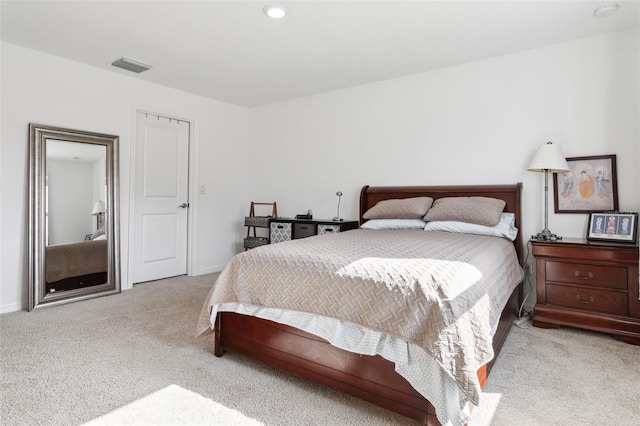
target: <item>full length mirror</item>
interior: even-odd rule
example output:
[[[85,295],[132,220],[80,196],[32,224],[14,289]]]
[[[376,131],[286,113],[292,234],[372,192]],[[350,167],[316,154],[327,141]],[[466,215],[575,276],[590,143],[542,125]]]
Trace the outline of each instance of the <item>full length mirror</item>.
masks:
[[[119,261],[118,172],[118,136],[109,135],[34,124],[30,124],[30,272],[29,309],[60,304],[120,292]]]

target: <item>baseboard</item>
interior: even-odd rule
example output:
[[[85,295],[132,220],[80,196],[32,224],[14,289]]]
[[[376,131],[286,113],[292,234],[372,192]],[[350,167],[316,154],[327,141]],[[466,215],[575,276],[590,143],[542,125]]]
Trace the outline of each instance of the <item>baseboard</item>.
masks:
[[[0,314],[4,314],[7,313],[20,311],[28,309],[26,304],[24,305],[21,303],[13,303],[15,304],[0,305]]]
[[[221,272],[224,268],[227,265],[224,265],[220,266],[216,266],[200,269],[196,271],[193,275],[195,276],[208,274]]]

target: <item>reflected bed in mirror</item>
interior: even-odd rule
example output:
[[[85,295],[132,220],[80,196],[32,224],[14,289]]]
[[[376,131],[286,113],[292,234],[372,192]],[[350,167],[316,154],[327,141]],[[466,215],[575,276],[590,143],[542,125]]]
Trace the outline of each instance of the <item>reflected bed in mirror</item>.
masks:
[[[118,168],[118,136],[34,124],[30,124],[30,270],[29,309],[60,304],[120,292],[119,267]]]

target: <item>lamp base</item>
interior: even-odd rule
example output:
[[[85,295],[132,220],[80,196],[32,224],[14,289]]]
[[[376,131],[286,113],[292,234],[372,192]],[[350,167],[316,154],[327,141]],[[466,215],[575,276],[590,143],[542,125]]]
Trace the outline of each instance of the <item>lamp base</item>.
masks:
[[[332,220],[337,222],[340,221],[340,222],[345,220],[343,219],[338,217],[334,217]]]
[[[552,233],[547,229],[544,229],[539,233],[531,237],[531,239],[535,239],[539,241],[558,241],[563,239],[563,237]]]

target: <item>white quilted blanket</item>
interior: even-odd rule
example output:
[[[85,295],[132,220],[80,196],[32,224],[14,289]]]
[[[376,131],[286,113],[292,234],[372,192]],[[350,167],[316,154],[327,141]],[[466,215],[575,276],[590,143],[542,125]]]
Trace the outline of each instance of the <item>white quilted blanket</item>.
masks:
[[[358,230],[326,235],[265,246],[241,253],[233,258],[221,274],[205,302],[198,326],[198,334],[212,327],[211,318],[212,306],[235,303],[309,313],[342,320],[403,339],[424,349],[455,382],[466,397],[475,404],[479,403],[480,385],[475,371],[493,358],[490,331],[512,292],[524,275],[511,242],[502,238],[417,230]]]

